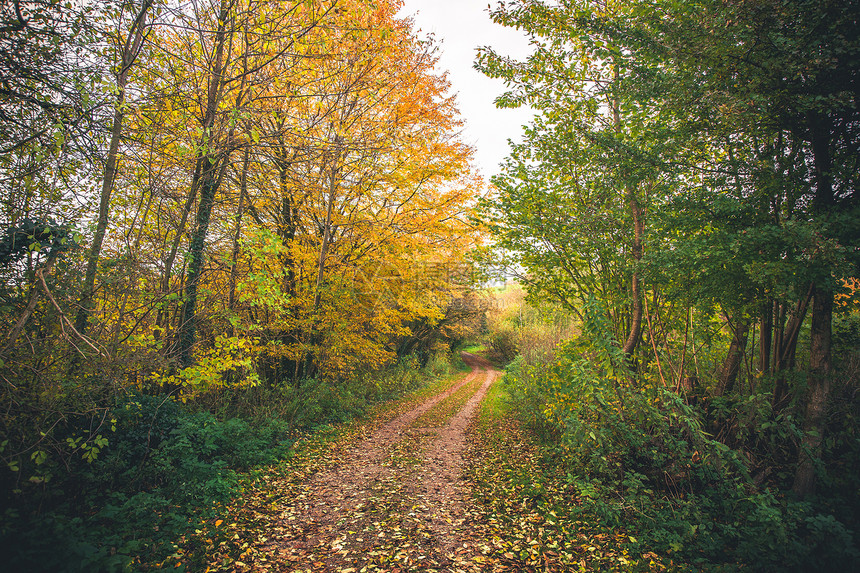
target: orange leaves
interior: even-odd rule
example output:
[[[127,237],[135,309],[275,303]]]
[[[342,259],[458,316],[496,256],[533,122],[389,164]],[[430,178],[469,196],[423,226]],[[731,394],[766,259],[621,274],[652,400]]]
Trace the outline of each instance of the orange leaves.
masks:
[[[834,303],[835,307],[845,309],[855,309],[860,308],[860,279],[854,278],[841,279],[842,284],[846,291],[835,296]]]
[[[480,183],[469,175],[470,149],[454,137],[459,121],[450,100],[443,95],[448,83],[433,71],[435,56],[413,37],[407,23],[394,20],[397,4],[383,1],[370,13],[363,3],[340,3],[322,24],[296,45],[293,58],[278,62],[279,71],[264,88],[270,102],[278,101],[274,118],[254,117],[257,147],[248,183],[257,223],[244,232],[244,247],[249,259],[237,289],[242,303],[265,311],[269,331],[282,340],[268,351],[298,362],[310,357],[325,376],[342,378],[357,368],[379,367],[392,357],[392,341],[405,334],[404,323],[421,319],[438,320],[452,285],[429,280],[419,272],[426,263],[458,263],[478,238],[466,220]]]
[[[429,266],[463,267],[465,255],[482,239],[468,218],[484,183],[470,171],[471,149],[457,138],[461,123],[445,77],[435,72],[435,48],[414,36],[410,22],[395,19],[401,2],[386,0],[369,4],[358,0],[321,0],[293,3],[236,1],[218,15],[222,2],[200,4],[199,12],[176,10],[152,34],[145,63],[135,78],[135,106],[129,110],[129,137],[124,141],[112,221],[121,240],[105,247],[106,252],[133,251],[128,260],[139,261],[140,273],[132,295],[105,290],[103,315],[134,343],[128,355],[153,357],[149,372],[169,363],[183,324],[189,279],[178,271],[199,264],[196,319],[199,336],[192,350],[197,364],[175,383],[202,390],[238,376],[249,380],[251,370],[270,371],[269,364],[279,364],[277,375],[343,377],[360,368],[375,368],[390,360],[409,323],[437,324],[464,287],[457,281],[427,274]],[[200,253],[191,249],[204,188],[199,166],[212,164],[224,169],[209,180],[211,219]],[[253,341],[241,355],[215,348],[218,337]],[[230,47],[222,54],[221,71],[215,70],[217,44]],[[112,318],[126,308],[136,308],[121,319]],[[230,38],[219,44],[219,32]]]

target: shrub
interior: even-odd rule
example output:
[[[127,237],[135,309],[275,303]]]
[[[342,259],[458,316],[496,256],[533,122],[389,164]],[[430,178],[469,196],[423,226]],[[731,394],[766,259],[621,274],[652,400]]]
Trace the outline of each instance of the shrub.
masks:
[[[519,358],[510,365],[505,380],[517,412],[543,439],[545,445],[577,491],[584,508],[610,528],[624,525],[636,532],[637,543],[649,550],[717,564],[744,563],[751,569],[763,571],[810,570],[852,566],[857,555],[852,532],[832,514],[776,496],[752,481],[744,457],[705,432],[705,412],[686,403],[678,393],[634,376],[603,322],[604,313],[591,304],[584,327],[585,337],[560,345],[547,361],[529,364]],[[792,431],[787,423],[775,425],[756,439],[779,441],[787,438]],[[760,421],[758,401],[750,399],[747,409]]]
[[[52,457],[40,464],[39,480],[23,481],[0,517],[0,547],[4,548],[5,570],[98,571],[130,570],[136,561],[156,564],[175,551],[173,543],[217,510],[217,505],[238,493],[242,472],[287,456],[298,434],[361,416],[376,402],[397,397],[423,383],[427,378],[414,357],[406,357],[393,367],[338,383],[308,380],[296,385],[286,384],[237,389],[214,388],[218,395],[200,396],[197,403],[180,404],[168,396],[155,396],[137,393],[126,395],[106,410],[100,425],[94,428],[92,416],[70,416],[52,438],[59,443],[100,432],[99,451],[78,447],[62,462]],[[428,366],[436,374],[450,369],[441,353]],[[219,405],[220,417],[201,406]]]
[[[235,493],[240,471],[275,460],[285,455],[293,443],[292,428],[282,420],[271,420],[257,424],[238,418],[219,420],[209,412],[194,412],[168,398],[130,394],[111,410],[114,432],[108,432],[108,443],[95,458],[88,461],[79,456],[72,458],[68,470],[55,466],[52,480],[37,494],[30,492],[4,513],[0,527],[0,543],[7,548],[8,567],[14,570],[126,570],[135,557],[162,558],[172,547],[171,543],[185,532],[194,515],[204,515],[213,508],[213,503],[224,501]],[[70,435],[79,435],[85,428],[70,426],[65,431]]]
[[[517,354],[517,336],[514,328],[507,324],[503,323],[489,333],[488,344],[492,352],[499,361],[504,362],[510,362]]]

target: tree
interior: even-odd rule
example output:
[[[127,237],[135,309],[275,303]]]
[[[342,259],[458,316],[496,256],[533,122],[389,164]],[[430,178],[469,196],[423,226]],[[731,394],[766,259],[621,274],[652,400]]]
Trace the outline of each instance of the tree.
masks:
[[[463,221],[476,183],[465,174],[470,151],[452,135],[458,123],[451,99],[445,96],[446,82],[432,71],[435,60],[432,50],[418,42],[405,23],[394,21],[395,6],[379,5],[376,12],[342,10],[327,28],[316,31],[326,42],[308,41],[308,56],[287,74],[280,74],[272,85],[289,84],[298,94],[256,127],[260,135],[261,180],[251,177],[251,208],[257,226],[276,229],[277,244],[264,229],[250,231],[248,247],[259,261],[248,280],[240,282],[243,299],[270,317],[265,334],[273,375],[297,379],[317,373],[333,379],[344,376],[361,365],[378,367],[392,357],[391,341],[404,333],[404,322],[437,316],[445,302],[430,303],[431,292],[445,292],[437,283],[421,277],[416,271],[457,259],[457,247],[472,240],[473,231]],[[347,27],[341,17],[354,23]]]
[[[498,23],[526,30],[536,50],[526,63],[512,62],[487,49],[480,54],[477,66],[490,76],[504,78],[514,89],[499,100],[500,105],[530,104],[543,114],[526,133],[526,142],[516,147],[502,174],[494,182],[501,192],[498,199],[486,204],[504,248],[516,254],[526,266],[524,279],[534,292],[543,292],[576,310],[591,293],[599,292],[610,310],[616,334],[626,355],[632,355],[640,340],[643,314],[643,292],[639,263],[643,256],[649,206],[663,193],[672,172],[664,169],[661,154],[667,151],[654,117],[648,114],[650,102],[626,86],[635,80],[638,61],[621,35],[613,35],[608,23],[628,17],[628,9],[615,2],[564,2],[560,4],[526,2],[504,5],[492,13]],[[619,292],[615,287],[619,280],[629,285],[627,292]]]
[[[53,295],[45,292],[53,282],[48,276],[52,271],[65,274],[73,260],[68,254],[77,243],[76,222],[86,214],[86,203],[80,200],[83,182],[91,175],[91,164],[100,134],[99,113],[102,92],[99,83],[100,61],[93,47],[101,32],[94,23],[102,14],[102,6],[88,3],[65,6],[58,1],[42,0],[33,2],[10,1],[0,4],[0,180],[2,184],[0,222],[11,237],[21,240],[20,231],[27,228],[33,229],[25,241],[31,250],[25,256],[4,266],[4,308],[24,307],[17,316],[14,336],[10,336],[5,351],[14,352],[14,342],[22,334],[37,331],[44,344],[32,344],[25,353],[42,356],[43,349],[50,351],[55,327],[62,326],[61,335],[73,338],[72,347],[82,341],[82,334],[63,326],[66,310],[62,295],[45,316],[47,322],[26,325],[31,318],[39,317],[37,301],[43,294],[50,300]],[[51,245],[45,234],[64,237],[65,245]]]
[[[728,147],[744,146],[750,192],[743,191],[737,200],[748,205],[760,199],[774,217],[769,224],[786,247],[770,256],[769,269],[779,271],[778,260],[791,265],[806,284],[795,285],[795,308],[790,326],[784,329],[785,303],[775,307],[772,301],[764,301],[761,362],[764,369],[772,355],[778,370],[791,366],[799,327],[808,304],[812,305],[810,363],[805,411],[806,435],[802,442],[794,491],[806,496],[813,487],[813,461],[821,442],[822,423],[828,399],[831,366],[830,343],[834,293],[841,278],[858,267],[852,249],[860,239],[857,223],[857,178],[860,137],[860,109],[856,55],[859,48],[860,5],[856,2],[811,2],[775,0],[771,2],[706,3],[692,7],[667,8],[670,15],[663,23],[650,20],[648,25],[662,33],[649,37],[648,50],[670,64],[675,79],[690,90],[677,90],[673,109],[686,109],[693,122],[728,141]],[[754,230],[765,239],[768,227],[758,224]],[[781,167],[767,171],[759,168],[765,162]],[[777,399],[786,390],[777,383]],[[782,277],[770,275],[769,279],[784,283]]]
[[[113,71],[116,81],[116,90],[113,116],[110,128],[110,138],[104,164],[96,228],[88,254],[84,281],[75,324],[77,331],[84,335],[93,304],[93,294],[100,255],[109,220],[109,208],[116,177],[120,141],[123,133],[123,124],[126,111],[126,93],[130,73],[142,49],[145,38],[151,26],[147,21],[148,13],[153,7],[154,0],[142,0],[139,6],[119,6],[118,19],[121,27],[124,20],[130,16],[130,23],[126,33],[119,32],[111,39],[115,41],[114,48],[117,52],[114,57],[115,67]],[[126,9],[130,10],[130,15],[126,15]]]
[[[268,66],[291,48],[296,41],[312,30],[331,8],[321,10],[314,4],[289,7],[285,10],[268,10],[265,3],[251,1],[246,4],[232,0],[221,0],[218,5],[196,10],[191,20],[183,13],[177,13],[178,23],[187,22],[187,26],[176,27],[175,47],[188,52],[175,54],[192,67],[183,71],[198,76],[199,136],[187,208],[197,201],[195,220],[191,234],[182,308],[177,341],[177,352],[180,364],[187,367],[193,363],[193,350],[196,334],[198,291],[204,264],[206,242],[216,197],[232,154],[240,145],[235,136],[238,125],[237,115],[254,105],[252,99],[261,93],[253,87]],[[258,38],[261,30],[272,30],[264,41],[266,50],[259,51]],[[171,267],[176,246],[176,242],[169,261]],[[169,282],[169,271],[164,279]]]
[[[612,2],[511,2],[493,12],[496,21],[525,30],[536,50],[526,63],[514,62],[484,50],[478,66],[490,75],[504,78],[514,89],[500,100],[501,105],[531,104],[542,112],[495,182],[501,194],[487,205],[500,246],[517,257],[533,292],[551,295],[577,308],[585,293],[598,292],[610,309],[619,308],[618,271],[629,283],[625,321],[614,317],[615,335],[630,350],[639,325],[642,272],[651,282],[655,307],[662,296],[711,312],[717,304],[731,335],[717,390],[723,393],[734,386],[751,323],[758,322],[757,370],[772,386],[774,409],[784,408],[791,393],[786,373],[795,367],[800,329],[811,309],[808,389],[802,399],[806,432],[801,444],[794,490],[800,496],[810,494],[830,385],[833,299],[841,278],[857,272],[858,217],[857,180],[860,137],[857,60],[860,14],[858,2],[769,1],[689,4],[649,1],[620,6]],[[652,320],[646,312],[654,360],[661,360]],[[668,349],[672,330],[658,328]],[[684,337],[678,386],[683,376],[686,341]]]
[[[107,242],[100,305],[101,324],[111,330],[112,346],[131,362],[146,356],[152,367],[135,370],[143,376],[173,362],[192,375],[197,350],[206,357],[225,337],[246,342],[266,380],[299,379],[321,373],[334,380],[359,367],[379,367],[394,355],[394,344],[410,321],[436,320],[458,288],[415,276],[417,270],[459,261],[476,234],[466,219],[472,196],[479,194],[480,183],[468,174],[469,148],[456,139],[457,116],[444,79],[435,74],[433,47],[415,38],[406,22],[395,21],[396,6],[381,2],[370,12],[364,3],[339,1],[292,5],[286,11],[271,3],[232,4],[224,29],[224,67],[220,99],[211,130],[202,129],[217,53],[217,24],[210,12],[164,12],[137,77],[141,96],[128,111],[128,135],[120,147],[125,168],[119,173],[113,213],[119,241]],[[205,209],[203,160],[208,156],[218,166],[210,208]],[[199,218],[209,212],[205,236]]]

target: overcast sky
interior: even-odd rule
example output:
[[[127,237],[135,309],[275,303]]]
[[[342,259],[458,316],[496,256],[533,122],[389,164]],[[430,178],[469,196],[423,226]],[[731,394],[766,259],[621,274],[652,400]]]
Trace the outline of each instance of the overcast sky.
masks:
[[[523,59],[529,52],[528,42],[521,32],[497,25],[490,20],[488,12],[488,0],[405,0],[404,7],[399,13],[400,17],[412,16],[420,35],[434,34],[441,51],[439,67],[450,72],[451,89],[457,96],[458,106],[465,121],[464,140],[476,148],[475,160],[480,171],[487,179],[498,171],[498,166],[508,154],[508,139],[519,140],[522,126],[531,119],[531,111],[524,109],[496,109],[493,100],[505,90],[502,80],[488,78],[472,68],[477,46],[490,46],[500,53]]]

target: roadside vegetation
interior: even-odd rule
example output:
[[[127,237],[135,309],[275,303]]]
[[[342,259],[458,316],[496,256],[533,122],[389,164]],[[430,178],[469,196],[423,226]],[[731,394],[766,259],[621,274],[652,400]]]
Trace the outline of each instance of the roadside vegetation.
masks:
[[[748,1],[547,2],[515,0],[492,9],[494,21],[527,35],[534,52],[518,63],[488,48],[480,51],[477,67],[509,86],[497,102],[503,106],[530,105],[537,113],[494,180],[495,190],[478,209],[496,244],[495,264],[523,285],[527,303],[505,307],[485,343],[509,362],[505,379],[511,417],[534,452],[524,467],[536,469],[496,476],[498,495],[539,518],[561,525],[539,525],[533,548],[545,547],[557,535],[558,555],[597,570],[618,569],[621,558],[650,566],[704,570],[804,571],[857,570],[860,492],[858,289],[860,241],[858,186],[860,135],[858,2]],[[589,559],[577,535],[577,520],[616,540],[610,560]],[[569,331],[543,338],[549,324],[527,320],[530,314],[549,316],[554,311],[574,318]]]
[[[249,471],[291,456],[301,436],[344,423],[449,371],[454,348],[469,336],[480,308],[472,303],[470,252],[482,239],[469,218],[484,185],[471,171],[472,150],[457,137],[461,122],[444,78],[435,68],[436,47],[398,17],[395,1],[319,0],[295,3],[253,0],[14,1],[0,3],[0,319],[5,325],[0,338],[0,535],[5,567],[15,570],[117,570],[156,567],[201,520],[218,519],[214,506],[241,494]]]
[[[530,38],[533,53],[522,63],[481,47],[475,67],[506,84],[500,107],[530,106],[536,113],[489,186],[472,168],[473,149],[461,139],[463,124],[433,41],[398,16],[398,0],[78,0],[0,1],[0,379],[0,544],[6,569],[61,571],[248,569],[264,557],[279,507],[310,515],[299,496],[314,489],[313,471],[335,468],[316,500],[338,495],[340,461],[375,464],[347,450],[367,427],[401,406],[422,412],[418,428],[403,420],[386,430],[386,462],[352,483],[365,497],[380,494],[379,523],[390,508],[416,539],[407,552],[398,530],[372,565],[398,571],[431,557],[435,567],[508,570],[853,571],[860,561],[860,0],[511,0],[491,6],[491,19]],[[461,470],[465,420],[498,373],[480,359],[486,382],[464,376],[454,391],[463,347],[506,369],[474,425],[468,477],[476,505],[454,504],[434,521],[409,506],[461,492],[445,480]],[[311,569],[358,562],[374,541],[362,537],[345,547],[293,548]],[[419,483],[428,443],[442,451],[434,491]],[[289,529],[327,541],[338,525],[322,520]],[[487,288],[496,272],[506,286]]]
[[[458,371],[441,357],[423,369],[412,360],[339,386],[310,382],[297,387],[263,388],[250,392],[225,392],[219,399],[223,406],[214,412],[198,403],[181,403],[169,397],[131,393],[106,412],[108,441],[93,459],[72,459],[65,468],[43,463],[49,478],[29,485],[29,495],[4,510],[2,536],[6,566],[12,571],[104,571],[153,570],[168,566],[174,570],[197,570],[214,557],[217,548],[201,541],[235,534],[235,508],[257,501],[244,498],[259,480],[260,472],[279,466],[291,479],[305,474],[296,469],[317,461],[329,443],[355,432],[361,419],[377,417],[396,400],[420,401]],[[231,562],[241,559],[242,550],[227,537],[219,550]],[[88,426],[72,429],[86,432]]]
[[[574,338],[527,323],[498,323],[507,338],[531,335],[531,345],[548,349],[540,354],[519,354],[508,363],[504,378],[490,392],[473,429],[473,450],[468,475],[474,486],[476,523],[489,528],[493,559],[515,570],[522,568],[595,571],[800,571],[857,570],[860,500],[857,495],[859,462],[856,420],[858,405],[853,367],[860,356],[860,341],[848,326],[860,318],[855,312],[840,320],[834,339],[845,360],[840,360],[825,445],[817,476],[822,485],[815,494],[800,498],[791,491],[802,427],[789,411],[776,416],[768,405],[769,395],[750,391],[718,397],[706,385],[682,390],[664,386],[655,375],[636,376],[608,332],[605,316],[594,302]],[[541,314],[521,300],[504,310],[507,317],[536,316]],[[512,284],[502,296],[511,297],[520,290]],[[725,352],[729,341],[725,340],[713,351]],[[498,337],[491,331],[484,336],[490,341]]]

